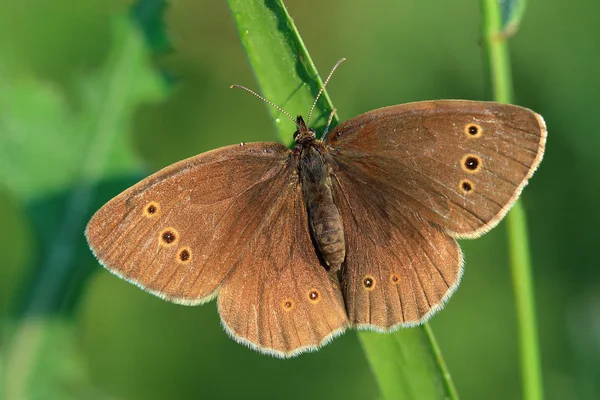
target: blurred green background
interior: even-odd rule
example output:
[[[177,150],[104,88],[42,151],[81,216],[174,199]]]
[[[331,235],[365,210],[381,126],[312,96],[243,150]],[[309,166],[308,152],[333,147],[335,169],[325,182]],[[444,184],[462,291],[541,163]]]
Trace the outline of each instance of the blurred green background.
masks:
[[[109,274],[98,265],[84,242],[83,229],[91,214],[106,201],[142,177],[173,162],[216,147],[243,141],[278,140],[265,104],[228,86],[235,83],[257,88],[225,1],[172,0],[163,11],[161,1],[96,0],[83,2],[61,0],[0,1],[0,379],[0,391],[9,399],[313,398],[375,399],[379,393],[354,332],[349,332],[316,353],[279,361],[244,348],[227,337],[220,325],[214,302],[197,308],[166,303]],[[597,228],[600,223],[600,136],[597,131],[600,51],[600,2],[583,0],[574,5],[560,0],[532,0],[511,46],[517,103],[541,112],[548,124],[549,138],[545,159],[522,197],[529,220],[545,388],[547,399],[600,399],[600,289]],[[368,2],[289,0],[286,4],[322,76],[342,57],[348,58],[329,85],[329,92],[342,120],[378,107],[411,101],[442,98],[489,99],[480,34],[480,11],[477,2],[418,0]],[[462,399],[515,399],[520,397],[519,364],[514,310],[503,224],[479,240],[462,242],[466,255],[466,271],[460,289],[431,324]],[[173,51],[159,31],[166,28]],[[287,110],[294,115],[308,110]]]

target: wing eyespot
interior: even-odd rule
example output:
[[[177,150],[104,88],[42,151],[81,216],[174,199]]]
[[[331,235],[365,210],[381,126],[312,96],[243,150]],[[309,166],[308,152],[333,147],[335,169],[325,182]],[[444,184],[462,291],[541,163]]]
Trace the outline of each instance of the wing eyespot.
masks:
[[[185,247],[181,247],[177,253],[177,261],[184,265],[190,263],[192,259],[192,253],[191,249],[187,246],[183,246]]]
[[[474,191],[475,187],[474,183],[468,179],[464,179],[460,181],[459,186],[460,190],[466,195],[470,194]]]
[[[177,241],[179,236],[178,231],[171,227],[170,227],[163,229],[159,234],[159,238],[160,244],[167,247],[171,246]]]
[[[479,172],[482,166],[482,160],[479,156],[472,154],[467,154],[462,158],[461,162],[461,166],[464,171],[471,174]]]
[[[150,201],[144,208],[144,212],[143,210],[144,215],[148,218],[152,218],[158,216],[160,211],[160,204],[154,201]]]
[[[470,138],[477,138],[481,137],[483,133],[483,129],[480,125],[472,123],[470,123],[465,126],[464,131],[467,137]]]
[[[281,302],[281,306],[284,311],[289,312],[293,310],[295,305],[295,303],[292,298],[287,298]]]
[[[375,287],[376,281],[374,277],[370,275],[366,275],[363,279],[362,283],[364,288],[369,291],[373,290]]]
[[[320,302],[321,298],[319,291],[316,289],[311,289],[308,293],[307,297],[312,304],[316,304]]]

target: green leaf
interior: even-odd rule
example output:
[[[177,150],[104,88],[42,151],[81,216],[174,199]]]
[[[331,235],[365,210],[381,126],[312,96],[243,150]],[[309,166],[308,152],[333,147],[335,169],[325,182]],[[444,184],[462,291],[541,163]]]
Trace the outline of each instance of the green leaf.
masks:
[[[156,54],[160,54],[173,50],[168,36],[164,16],[167,5],[165,0],[139,0],[133,5],[132,9],[133,17],[138,23],[152,52]]]
[[[527,1],[525,0],[509,0],[501,1],[499,0],[499,4],[501,8],[502,20],[503,25],[502,34],[503,36],[508,37],[514,35],[518,29],[526,9]]]
[[[162,97],[163,87],[160,79],[148,61],[148,54],[143,40],[132,21],[123,14],[113,17],[112,50],[105,64],[95,72],[79,76],[75,81],[80,104],[76,108],[58,87],[25,75],[16,80],[2,82],[7,90],[0,94],[0,106],[5,111],[0,118],[0,177],[11,192],[27,202],[33,222],[43,240],[42,252],[36,260],[36,268],[22,306],[21,318],[17,321],[5,356],[12,367],[6,371],[8,398],[46,398],[50,399],[107,398],[103,394],[95,392],[86,372],[85,364],[79,357],[73,338],[74,324],[68,313],[61,313],[64,300],[72,290],[79,291],[84,282],[79,275],[90,272],[81,268],[77,255],[88,248],[84,245],[83,231],[94,200],[94,190],[100,179],[127,175],[137,168],[136,158],[126,137],[135,110],[141,103],[156,101]],[[74,281],[78,284],[76,289],[70,286]]]
[[[229,0],[229,6],[236,22],[241,39],[264,96],[268,99],[291,111],[308,111],[313,102],[322,82],[293,22],[281,1],[251,2],[240,0]],[[457,399],[455,391],[429,327],[425,326],[411,329],[401,330],[393,334],[382,334],[370,332],[361,332],[359,336],[363,344],[365,352],[383,396],[388,399]],[[280,133],[286,143],[291,143],[291,133],[295,131],[294,124],[281,116],[279,112],[269,108],[276,120]],[[326,93],[315,109],[316,121],[321,121],[329,115],[332,105]]]
[[[132,33],[129,21],[124,19],[115,25],[115,48],[106,66],[94,74],[77,76],[75,80],[76,94],[80,101],[77,107],[73,107],[72,100],[59,86],[27,75],[13,76],[0,74],[0,107],[3,111],[0,115],[0,181],[19,198],[29,200],[51,193],[57,193],[70,187],[80,181],[101,176],[117,176],[131,170],[136,161],[126,135],[129,118],[135,107],[140,101],[151,101],[159,99],[162,94],[162,88],[152,69],[143,69],[145,57],[143,42],[137,33]]]

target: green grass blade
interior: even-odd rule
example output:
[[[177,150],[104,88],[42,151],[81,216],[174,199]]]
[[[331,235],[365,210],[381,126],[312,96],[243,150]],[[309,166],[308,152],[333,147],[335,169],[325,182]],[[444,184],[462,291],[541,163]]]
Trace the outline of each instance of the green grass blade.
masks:
[[[528,236],[525,212],[519,200],[515,205],[507,217],[508,234],[511,269],[518,322],[518,330],[520,347],[522,382],[523,380],[523,398],[527,400],[538,400],[543,398],[541,367],[535,309]],[[484,22],[483,27],[494,100],[504,103],[511,103],[513,99],[512,77],[510,67],[510,57],[506,35],[502,34],[502,18],[499,0],[481,0]]]
[[[294,116],[299,112],[306,117],[315,98],[322,85],[322,81],[294,24],[285,7],[281,1],[256,2],[241,0],[228,0],[229,6],[234,18],[243,45],[260,87],[260,93]],[[295,124],[270,105],[269,110],[275,121],[281,140],[289,145],[293,142],[292,135],[295,130]],[[333,105],[325,92],[315,110],[312,125],[319,124],[324,125]],[[333,125],[339,122],[334,118]]]
[[[307,113],[322,83],[294,24],[281,1],[251,2],[240,0],[229,0],[229,6],[235,19],[240,36],[255,74],[259,83],[262,95],[292,113]],[[383,397],[389,399],[458,399],[429,326],[417,328],[402,330],[392,334],[382,334],[370,332],[360,332],[359,337]],[[269,107],[284,142],[291,144],[295,126],[278,111]],[[315,111],[314,122],[322,124],[332,108],[331,102],[325,92]]]
[[[359,336],[366,355],[384,398],[389,399],[459,399],[434,337],[430,325],[426,324],[422,327],[401,330],[393,334],[384,334],[365,331],[359,332]]]

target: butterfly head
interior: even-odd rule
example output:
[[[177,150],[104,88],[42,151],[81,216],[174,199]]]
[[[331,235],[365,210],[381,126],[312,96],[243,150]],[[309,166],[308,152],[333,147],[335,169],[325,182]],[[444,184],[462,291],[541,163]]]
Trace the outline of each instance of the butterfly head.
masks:
[[[311,142],[316,139],[316,134],[314,130],[310,128],[308,128],[302,116],[298,116],[296,120],[296,125],[297,129],[293,136],[296,143],[300,143],[303,144]]]

